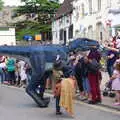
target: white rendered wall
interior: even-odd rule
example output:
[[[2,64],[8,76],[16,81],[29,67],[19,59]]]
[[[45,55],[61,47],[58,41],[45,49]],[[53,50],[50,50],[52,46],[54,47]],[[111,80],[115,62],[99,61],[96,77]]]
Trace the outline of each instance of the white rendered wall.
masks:
[[[0,29],[0,45],[16,45],[15,31],[15,28],[10,28],[7,30],[6,30],[1,31]]]

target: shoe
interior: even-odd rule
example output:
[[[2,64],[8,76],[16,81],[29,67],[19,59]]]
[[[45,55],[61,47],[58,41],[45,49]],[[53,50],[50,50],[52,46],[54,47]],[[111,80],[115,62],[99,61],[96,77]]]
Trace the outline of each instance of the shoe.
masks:
[[[120,103],[118,102],[117,102],[112,105],[116,106],[120,106]]]
[[[96,104],[96,102],[90,100],[89,102],[88,100],[88,104]]]
[[[39,107],[44,108],[48,107],[48,105],[50,101],[46,101],[40,98],[35,91],[30,90],[26,89],[26,91],[28,94],[29,95],[33,98],[33,100],[37,103]]]
[[[111,92],[109,93],[109,97],[113,98],[117,95],[115,93]]]
[[[40,98],[47,104],[51,103],[50,102],[50,97],[43,97],[45,98]]]
[[[56,115],[62,115],[62,112],[56,112]]]
[[[87,98],[83,96],[79,96],[79,99],[82,101],[87,100]]]
[[[104,97],[108,96],[108,91],[103,91],[103,95]]]
[[[100,100],[96,100],[96,103],[102,103],[102,101]]]
[[[43,95],[37,94],[37,96],[47,104],[49,104],[50,100],[50,97],[43,97]]]

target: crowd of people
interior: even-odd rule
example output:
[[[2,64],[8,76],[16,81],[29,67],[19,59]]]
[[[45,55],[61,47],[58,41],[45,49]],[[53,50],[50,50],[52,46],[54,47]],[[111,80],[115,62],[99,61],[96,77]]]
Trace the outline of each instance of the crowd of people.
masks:
[[[79,89],[80,96],[79,97],[81,101],[87,100],[88,102],[88,104],[97,104],[102,102],[102,94],[100,88],[101,82],[103,78],[101,70],[102,70],[101,61],[102,54],[101,53],[94,45],[93,47],[90,51],[80,52],[82,51],[74,52],[74,51],[69,53],[69,56],[68,69],[72,69],[72,72],[70,72],[70,76],[68,77],[72,76],[72,79],[76,81],[76,85],[75,83],[74,86],[76,90]],[[112,49],[114,47],[113,43],[109,43],[108,46],[109,50],[108,48],[106,54],[106,59],[105,64],[106,62],[106,67],[109,77],[109,79],[105,82],[109,83],[109,88],[110,86],[112,92],[113,90],[115,94],[115,102],[112,104],[115,106],[120,106],[120,59],[119,55],[117,51]],[[57,106],[60,100],[60,87],[58,90],[58,83],[60,83],[63,76],[62,71],[65,71],[54,67],[53,72],[53,78],[51,78],[56,84],[55,91],[57,86],[57,91],[58,91],[56,99],[57,103],[56,101]],[[64,80],[63,78],[62,80]],[[59,109],[58,110],[59,112]]]
[[[20,59],[16,59],[12,57],[0,56],[0,72],[1,82],[2,84],[13,85],[17,87],[24,87],[24,89],[30,80],[32,70],[29,64],[24,61],[25,60]]]

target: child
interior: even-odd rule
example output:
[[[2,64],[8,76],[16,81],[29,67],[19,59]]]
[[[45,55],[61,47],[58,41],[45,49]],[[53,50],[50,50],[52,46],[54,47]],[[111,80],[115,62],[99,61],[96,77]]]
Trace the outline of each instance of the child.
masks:
[[[112,82],[112,90],[114,90],[116,94],[116,98],[117,102],[114,103],[115,106],[120,105],[120,62],[115,65],[115,69],[111,78]]]
[[[54,63],[54,66],[53,67],[51,79],[52,79],[52,87],[54,91],[54,95],[56,99],[56,115],[61,115],[62,113],[60,111],[60,106],[59,105],[60,99],[61,85],[61,81],[63,76],[63,72],[60,70],[59,65],[58,63]]]
[[[61,115],[62,113],[60,111],[60,107],[59,102],[60,104],[60,99],[61,85],[61,80],[60,80],[56,82],[54,94],[56,99],[56,115]]]
[[[60,106],[64,108],[65,108],[65,109],[71,116],[72,118],[74,115],[74,104],[73,106],[74,102],[73,98],[74,100],[75,90],[75,84],[76,86],[75,77],[73,75],[69,75],[67,78],[63,78],[62,82],[61,83],[61,87],[60,102]]]

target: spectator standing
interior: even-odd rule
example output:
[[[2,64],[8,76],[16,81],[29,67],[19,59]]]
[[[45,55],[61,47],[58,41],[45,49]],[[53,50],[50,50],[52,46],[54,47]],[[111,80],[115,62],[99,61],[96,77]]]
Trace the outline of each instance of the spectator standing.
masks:
[[[109,50],[108,49],[107,58],[107,70],[110,78],[111,76],[112,78],[113,71],[113,67],[115,62],[117,58],[117,53],[115,51]],[[112,47],[113,49],[114,45],[112,43],[108,45],[110,46],[108,47]]]
[[[75,76],[77,83],[80,94],[80,99],[83,100],[84,98],[83,99],[84,93],[83,84],[82,79],[82,75],[81,70],[82,72],[82,66],[81,59],[77,61],[79,62],[76,64],[74,71],[75,69]]]
[[[88,62],[87,56],[84,56],[81,60],[81,67],[82,69],[81,70],[82,80],[84,92],[85,99],[89,99],[90,91],[90,86],[88,78],[88,67],[86,67]]]
[[[30,65],[27,63],[26,62],[25,66],[27,78],[27,83],[28,85],[31,80],[32,73],[32,69]]]
[[[18,64],[19,60],[16,60],[16,68],[15,72],[16,78],[16,86],[19,86],[20,84],[20,65]]]
[[[0,56],[0,72],[1,82],[2,84],[5,80],[5,72],[6,68],[5,57],[4,56]]]
[[[18,64],[20,68],[20,86],[18,87],[25,87],[27,78],[25,66],[26,63],[22,60],[21,59],[18,63]]]
[[[101,96],[100,87],[100,83],[99,74],[100,76],[99,72],[100,74],[99,68],[100,70],[100,64],[99,64],[101,57],[100,53],[99,52],[95,46],[94,45],[90,52],[88,56],[88,59],[89,61],[87,65],[88,69],[88,77],[90,85],[91,100],[88,101],[89,104],[95,104],[99,102],[101,102]]]
[[[115,106],[120,105],[120,62],[118,63],[116,63],[114,71],[112,77],[110,78],[112,81],[112,90],[114,90],[116,94],[116,99],[118,101],[114,103]]]
[[[11,57],[9,58],[8,58],[6,66],[7,66],[8,77],[8,81],[10,85],[14,85],[15,83],[15,59]]]

